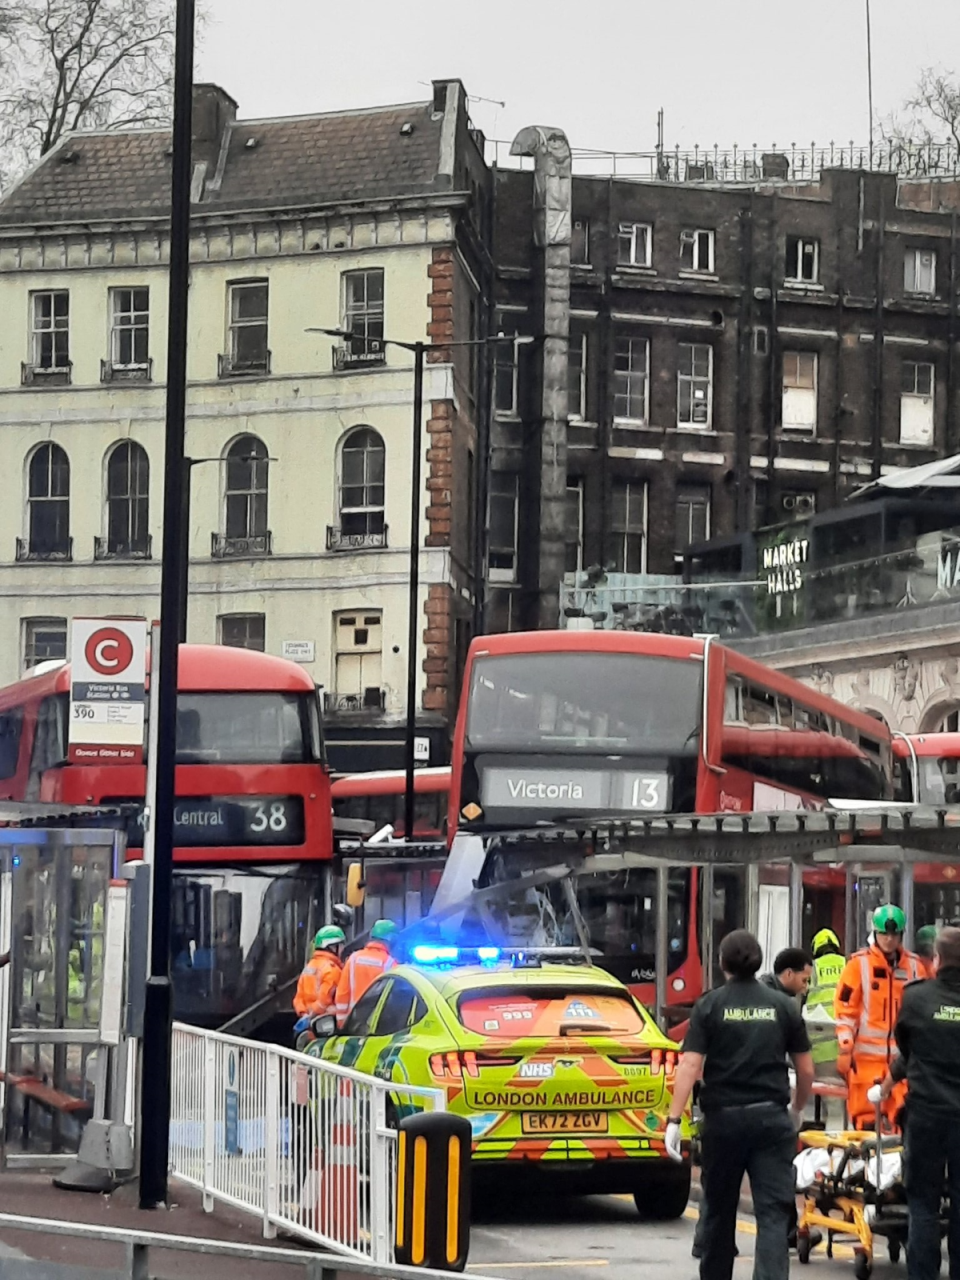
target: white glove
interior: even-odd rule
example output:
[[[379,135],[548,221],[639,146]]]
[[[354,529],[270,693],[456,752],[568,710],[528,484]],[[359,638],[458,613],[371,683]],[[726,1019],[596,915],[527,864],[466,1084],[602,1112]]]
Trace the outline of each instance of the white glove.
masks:
[[[882,1101],[882,1084],[877,1083],[869,1087],[866,1095],[867,1099],[870,1103],[875,1105]]]
[[[676,1162],[682,1162],[683,1158],[681,1147],[681,1124],[671,1120],[667,1125],[665,1133],[665,1145],[666,1153],[670,1159]]]

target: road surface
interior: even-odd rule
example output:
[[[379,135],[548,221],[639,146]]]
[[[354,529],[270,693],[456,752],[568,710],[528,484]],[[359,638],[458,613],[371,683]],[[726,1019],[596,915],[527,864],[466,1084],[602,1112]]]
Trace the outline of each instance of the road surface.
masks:
[[[482,1194],[474,1209],[469,1271],[508,1280],[635,1280],[641,1274],[653,1280],[696,1280],[697,1266],[690,1253],[697,1211],[692,1203],[683,1219],[667,1224],[641,1221],[630,1197],[607,1196],[559,1198],[556,1194],[510,1195],[508,1203],[497,1202],[489,1192]],[[854,1280],[852,1249],[837,1243],[833,1260],[826,1259],[822,1246],[816,1250],[809,1266],[802,1268],[792,1253],[791,1280]],[[752,1273],[755,1227],[750,1217],[742,1215],[738,1237],[740,1256],[734,1269],[734,1280],[748,1280]],[[904,1263],[894,1266],[886,1260],[885,1243],[881,1242],[872,1280],[907,1280]]]

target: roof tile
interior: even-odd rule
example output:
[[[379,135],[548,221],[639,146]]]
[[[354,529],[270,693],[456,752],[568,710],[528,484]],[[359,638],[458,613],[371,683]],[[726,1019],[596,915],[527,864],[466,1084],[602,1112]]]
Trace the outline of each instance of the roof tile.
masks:
[[[439,162],[441,120],[434,117],[429,103],[345,113],[261,121],[237,121],[229,126],[229,143],[222,178],[217,190],[209,173],[206,191],[197,211],[256,210],[414,196],[433,191]],[[45,225],[162,214],[168,209],[171,172],[169,131],[117,132],[73,134],[0,202],[0,225]],[[414,126],[406,137],[399,131],[405,123]]]

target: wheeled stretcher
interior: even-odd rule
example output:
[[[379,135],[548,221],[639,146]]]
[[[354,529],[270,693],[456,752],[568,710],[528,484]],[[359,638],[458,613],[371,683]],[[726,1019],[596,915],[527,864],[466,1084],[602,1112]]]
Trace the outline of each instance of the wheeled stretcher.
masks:
[[[852,1237],[856,1280],[867,1280],[872,1271],[876,1236],[885,1237],[890,1261],[898,1261],[907,1236],[907,1207],[903,1184],[902,1135],[855,1131],[833,1132],[806,1130],[799,1135],[802,1148],[795,1161],[797,1191],[804,1195],[804,1206],[798,1222],[797,1241],[799,1262],[808,1263],[816,1238],[814,1233],[823,1233],[827,1254],[832,1257],[834,1239]]]

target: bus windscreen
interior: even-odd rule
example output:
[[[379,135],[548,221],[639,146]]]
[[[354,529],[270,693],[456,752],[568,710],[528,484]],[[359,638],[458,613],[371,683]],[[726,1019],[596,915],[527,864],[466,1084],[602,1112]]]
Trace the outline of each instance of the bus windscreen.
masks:
[[[276,692],[181,692],[178,698],[177,719],[177,762],[183,764],[282,764],[305,763],[320,759],[319,726],[315,700],[309,696]]]
[[[700,732],[702,665],[696,661],[645,655],[554,651],[479,657],[473,665],[465,743],[470,751],[514,751],[651,754],[668,756],[695,755]]]

